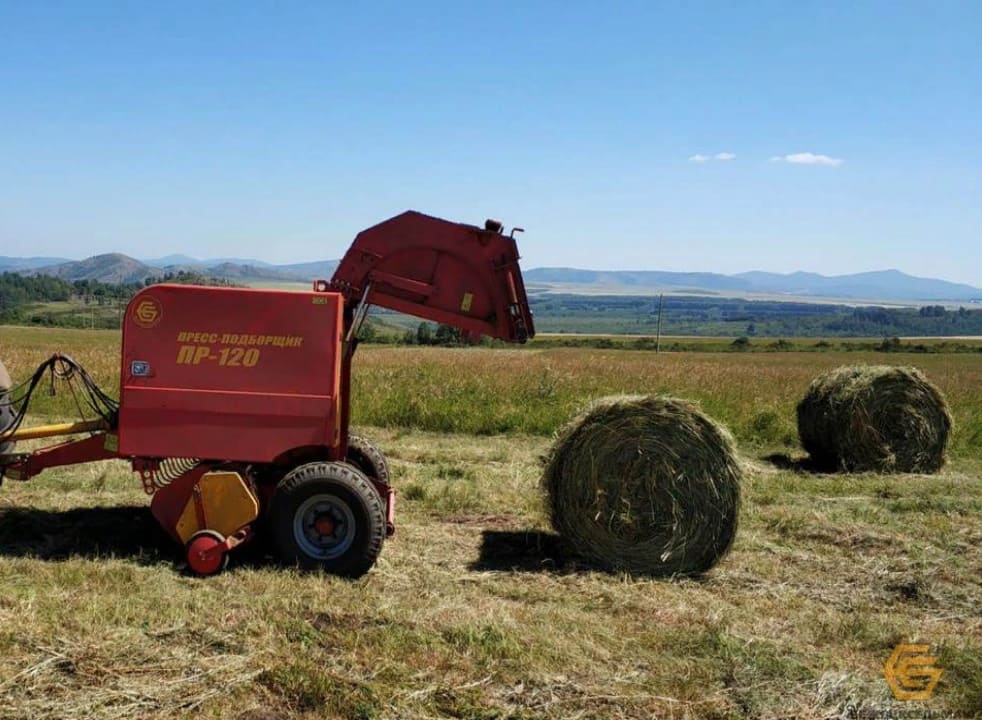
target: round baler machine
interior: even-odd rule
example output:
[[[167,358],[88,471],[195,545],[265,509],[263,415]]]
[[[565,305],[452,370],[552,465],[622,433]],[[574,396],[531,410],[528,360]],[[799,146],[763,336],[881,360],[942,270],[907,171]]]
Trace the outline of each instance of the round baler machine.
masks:
[[[205,576],[226,567],[230,551],[251,539],[261,526],[282,562],[346,576],[361,576],[375,564],[386,538],[394,532],[395,495],[384,455],[366,439],[349,433],[351,369],[359,329],[372,304],[459,328],[468,337],[488,336],[521,343],[535,335],[513,233],[505,235],[499,222],[489,220],[483,228],[448,221],[409,211],[359,233],[330,281],[317,281],[309,292],[162,284],[143,289],[130,300],[123,323],[119,401],[108,396],[70,355],[56,354],[40,365],[30,378],[15,388],[0,364],[0,478],[25,481],[49,468],[109,459],[128,460],[151,498],[151,512],[164,530],[185,547],[189,569]],[[78,422],[24,428],[34,393],[47,376],[70,385],[81,418]],[[59,443],[25,451],[16,442],[59,437]]]

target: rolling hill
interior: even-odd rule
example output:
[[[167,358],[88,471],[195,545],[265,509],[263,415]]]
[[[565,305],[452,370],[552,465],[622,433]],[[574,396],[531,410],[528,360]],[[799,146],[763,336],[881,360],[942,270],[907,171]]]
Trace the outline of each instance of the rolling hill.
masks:
[[[117,284],[143,282],[147,278],[159,274],[157,270],[121,253],[110,253],[95,256],[79,261],[72,261],[26,271],[29,274],[35,274],[53,276],[70,282],[82,280],[96,280],[107,283]]]
[[[535,268],[524,273],[525,282],[531,285],[540,284],[557,291],[573,292],[573,288],[599,292],[607,290],[632,291],[690,291],[694,290],[711,291],[723,295],[733,292],[792,296],[796,298],[847,298],[892,301],[938,301],[942,302],[982,300],[982,289],[965,284],[908,275],[896,270],[890,270],[834,276],[803,272],[784,274],[755,271],[731,275],[704,273],[641,271],[599,271],[568,268]]]
[[[0,272],[17,272],[65,263],[72,262],[69,258],[47,257],[20,257],[0,256]]]
[[[590,293],[651,294],[661,292],[713,293],[723,296],[762,295],[783,295],[798,299],[827,298],[901,302],[982,302],[982,289],[965,284],[908,275],[895,269],[834,276],[805,272],[784,274],[754,271],[732,275],[704,272],[635,271],[610,271],[557,267],[541,267],[524,271],[524,276],[531,289],[570,293]],[[0,257],[0,271],[51,275],[70,281],[91,279],[109,283],[143,282],[147,278],[182,270],[241,283],[264,282],[301,282],[330,278],[338,264],[337,260],[275,265],[258,260],[231,258],[201,260],[185,255],[175,255],[143,261],[118,253],[109,253],[74,262],[55,258],[28,258]]]
[[[67,281],[92,280],[113,284],[140,283],[151,277],[159,277],[169,272],[189,271],[210,277],[238,282],[257,281],[274,281],[285,282],[307,280],[303,275],[269,266],[260,266],[230,262],[223,262],[211,265],[197,262],[186,256],[171,256],[165,259],[185,259],[193,261],[162,265],[153,265],[119,253],[111,253],[94,256],[81,261],[69,261],[40,267],[18,270],[24,274],[53,276]]]

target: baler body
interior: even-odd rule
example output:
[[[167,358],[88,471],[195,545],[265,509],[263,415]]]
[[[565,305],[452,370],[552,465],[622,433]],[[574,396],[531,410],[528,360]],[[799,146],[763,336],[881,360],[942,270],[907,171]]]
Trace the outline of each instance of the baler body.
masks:
[[[262,463],[274,462],[289,451],[305,447],[334,447],[339,438],[342,320],[342,297],[337,293],[293,292],[162,284],[152,286],[138,293],[130,303],[123,329],[118,437],[120,455],[143,457],[178,457]]]
[[[483,228],[408,211],[358,234],[330,280],[317,280],[309,292],[167,284],[152,285],[134,295],[124,314],[118,402],[102,391],[83,368],[68,356],[55,354],[39,367],[20,393],[17,413],[10,418],[7,387],[0,387],[0,455],[0,477],[25,481],[48,468],[115,458],[129,460],[151,498],[151,511],[166,533],[185,546],[189,568],[203,575],[223,568],[230,551],[250,539],[261,516],[276,552],[285,562],[351,576],[364,574],[375,562],[385,537],[393,533],[395,493],[384,454],[364,438],[349,435],[352,366],[359,328],[372,305],[458,327],[469,339],[483,335],[521,344],[534,336],[533,320],[523,284],[514,232],[506,235],[500,223],[488,220]],[[21,429],[31,398],[45,373],[77,384],[97,417],[74,423]],[[13,448],[16,441],[85,433],[89,436],[19,453]]]

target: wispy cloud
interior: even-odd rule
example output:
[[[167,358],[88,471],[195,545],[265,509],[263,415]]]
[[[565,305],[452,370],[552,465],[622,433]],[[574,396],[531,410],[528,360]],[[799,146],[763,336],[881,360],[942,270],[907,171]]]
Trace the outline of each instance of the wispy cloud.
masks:
[[[722,161],[729,161],[735,159],[736,155],[734,153],[726,152],[720,152],[713,155],[696,154],[689,157],[688,160],[694,163],[703,164],[713,160]]]
[[[834,158],[827,155],[820,154],[816,154],[809,152],[801,152],[779,156],[775,156],[770,159],[771,162],[783,162],[792,164],[809,165],[818,165],[835,167],[844,163],[844,160],[840,158]]]

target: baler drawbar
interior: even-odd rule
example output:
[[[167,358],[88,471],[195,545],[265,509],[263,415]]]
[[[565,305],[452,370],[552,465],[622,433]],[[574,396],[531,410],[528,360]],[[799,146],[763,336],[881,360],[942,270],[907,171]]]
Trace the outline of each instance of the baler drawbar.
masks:
[[[487,336],[521,344],[535,335],[513,233],[505,234],[499,222],[488,220],[483,227],[455,223],[409,211],[359,233],[330,281],[318,280],[308,292],[161,284],[142,289],[129,301],[123,321],[119,401],[106,394],[71,356],[58,354],[41,364],[28,380],[14,388],[0,363],[0,478],[25,481],[49,468],[109,459],[128,460],[151,498],[151,511],[164,530],[185,548],[189,569],[205,576],[225,568],[231,550],[252,538],[259,519],[275,552],[287,564],[357,577],[373,567],[386,537],[394,532],[395,497],[385,456],[366,439],[349,434],[351,369],[359,328],[372,304],[458,328],[469,338]],[[25,428],[32,397],[47,376],[70,387],[81,419],[73,423]],[[59,437],[59,443],[18,453],[16,442]]]

